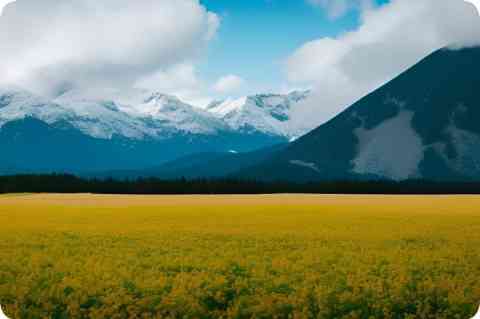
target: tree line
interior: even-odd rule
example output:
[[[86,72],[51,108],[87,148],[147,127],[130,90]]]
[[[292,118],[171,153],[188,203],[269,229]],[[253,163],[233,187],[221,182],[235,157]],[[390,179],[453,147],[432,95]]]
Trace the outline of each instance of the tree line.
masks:
[[[270,194],[293,193],[334,194],[480,194],[480,182],[435,182],[423,180],[411,180],[399,182],[379,180],[373,181],[327,181],[311,183],[267,182],[248,180],[224,179],[203,179],[189,180],[185,179],[171,180],[164,180],[153,178],[143,178],[132,180],[98,179],[89,179],[67,174],[50,174],[48,175],[26,175],[0,176],[0,193],[85,193],[108,194]]]

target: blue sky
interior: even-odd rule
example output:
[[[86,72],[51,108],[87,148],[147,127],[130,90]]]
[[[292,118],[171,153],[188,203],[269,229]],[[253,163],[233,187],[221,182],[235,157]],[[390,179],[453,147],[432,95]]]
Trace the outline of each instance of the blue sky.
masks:
[[[330,18],[325,10],[319,7],[314,7],[305,0],[250,0],[246,1],[230,0],[200,0],[203,5],[220,16],[222,20],[217,36],[209,46],[206,57],[199,67],[199,71],[202,77],[211,82],[224,75],[226,70],[245,79],[252,90],[281,90],[286,82],[282,65],[287,57],[293,52],[307,42],[324,37],[334,37],[351,30],[355,30],[359,24],[359,12],[354,10],[342,17],[335,19]],[[377,0],[377,4],[384,3],[388,0]]]

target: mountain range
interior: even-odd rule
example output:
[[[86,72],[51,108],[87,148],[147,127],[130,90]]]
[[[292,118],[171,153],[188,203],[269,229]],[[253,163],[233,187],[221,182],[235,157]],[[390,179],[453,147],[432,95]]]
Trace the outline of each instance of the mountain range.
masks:
[[[309,92],[296,92],[286,95],[261,95],[244,98],[244,103],[224,101],[218,103],[218,107],[209,106],[206,110],[185,103],[173,96],[140,89],[122,91],[112,90],[79,91],[71,90],[49,100],[19,88],[0,89],[0,143],[2,150],[0,161],[0,173],[7,174],[22,172],[71,172],[78,173],[122,169],[139,169],[156,166],[171,160],[199,152],[225,153],[230,151],[248,152],[264,147],[287,142],[303,133],[298,129],[294,129],[290,124],[291,115],[297,103],[307,98]],[[230,109],[224,113],[219,106]]]
[[[391,81],[361,99],[331,120],[310,132],[293,121],[297,105],[308,98],[310,92],[296,92],[286,95],[264,94],[234,100],[214,101],[204,109],[191,106],[174,97],[152,92],[137,90],[97,94],[69,91],[51,100],[45,100],[23,90],[0,90],[0,143],[5,154],[0,161],[0,173],[55,171],[81,172],[90,176],[129,178],[137,177],[186,178],[230,177],[234,178],[271,181],[276,180],[300,182],[331,180],[390,180],[425,179],[437,181],[476,180],[480,179],[480,99],[476,90],[480,83],[480,48],[442,49],[434,52]]]

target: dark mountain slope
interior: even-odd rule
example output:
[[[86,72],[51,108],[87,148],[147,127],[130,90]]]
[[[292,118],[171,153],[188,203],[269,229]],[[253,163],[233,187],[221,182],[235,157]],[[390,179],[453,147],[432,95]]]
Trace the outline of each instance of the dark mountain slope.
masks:
[[[244,153],[236,153],[232,152],[226,153],[201,153],[189,155],[166,163],[160,166],[143,170],[117,171],[113,171],[97,174],[91,174],[90,176],[105,178],[126,179],[145,178],[149,178],[153,177],[168,180],[184,178],[190,179],[209,178],[224,178],[238,171],[258,164],[285,148],[288,144],[280,144],[274,146],[261,149],[256,151]]]
[[[237,176],[270,180],[293,180],[298,181],[336,179],[381,178],[400,180],[411,178],[421,178],[439,180],[466,179],[480,179],[480,81],[480,48],[468,48],[459,50],[442,49],[432,54],[387,84],[362,99],[330,121],[293,143],[285,150],[273,158],[247,170],[242,170]]]
[[[191,153],[206,152],[225,152],[231,149],[242,151],[249,151],[256,148],[278,143],[284,139],[252,134],[247,137],[243,134],[227,133],[212,135],[177,135],[165,139],[151,140],[153,139],[136,140],[118,136],[107,139],[94,138],[81,132],[66,122],[58,122],[51,124],[32,118],[7,122],[0,130],[0,144],[1,148],[0,165],[0,174],[60,172],[78,173],[125,169],[141,169],[157,165]]]

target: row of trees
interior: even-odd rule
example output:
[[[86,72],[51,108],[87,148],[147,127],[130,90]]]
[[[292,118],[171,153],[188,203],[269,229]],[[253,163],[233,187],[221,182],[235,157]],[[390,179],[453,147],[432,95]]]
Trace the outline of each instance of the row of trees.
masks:
[[[0,176],[0,193],[86,193],[109,194],[262,194],[295,193],[340,194],[480,194],[480,182],[452,182],[444,183],[421,180],[413,180],[401,182],[381,181],[329,181],[312,183],[261,182],[255,181],[224,179],[206,179],[190,180],[182,179],[169,181],[151,178],[147,179],[125,180],[103,179],[85,179],[70,175],[50,174],[52,175],[28,175]]]

